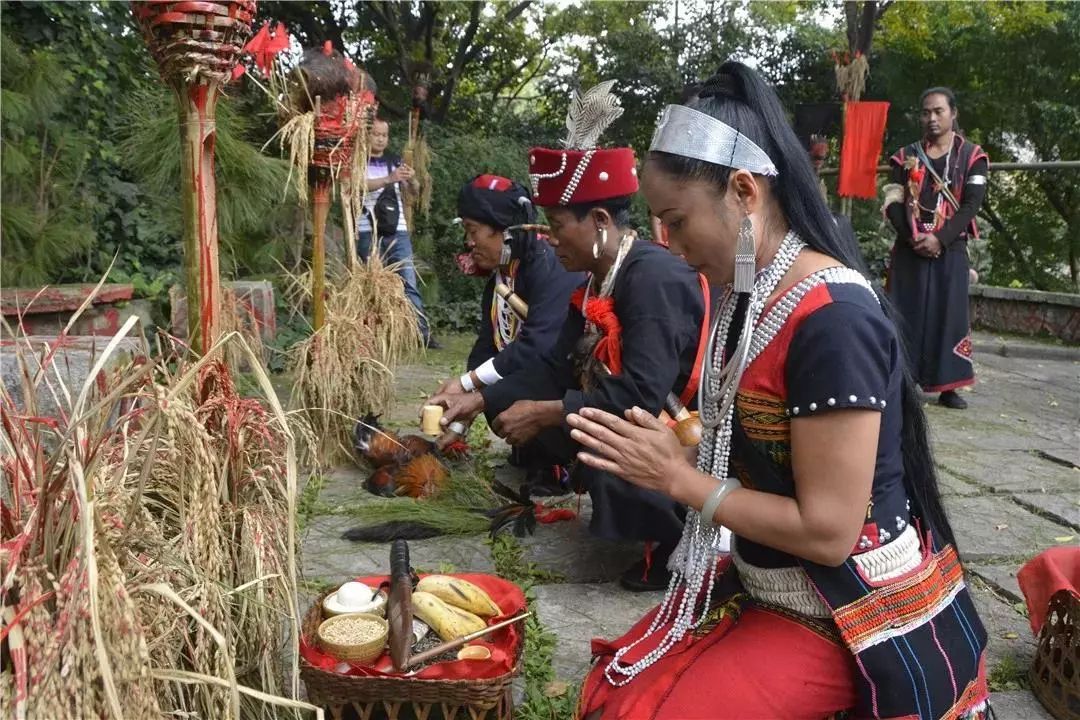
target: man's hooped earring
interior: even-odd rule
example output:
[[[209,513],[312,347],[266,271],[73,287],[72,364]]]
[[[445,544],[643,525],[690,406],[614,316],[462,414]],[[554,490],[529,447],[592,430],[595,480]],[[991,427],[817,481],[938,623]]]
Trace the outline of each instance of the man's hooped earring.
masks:
[[[592,247],[592,254],[594,259],[598,259],[603,250],[606,249],[607,237],[607,232],[606,227],[600,230],[598,240],[595,240]]]

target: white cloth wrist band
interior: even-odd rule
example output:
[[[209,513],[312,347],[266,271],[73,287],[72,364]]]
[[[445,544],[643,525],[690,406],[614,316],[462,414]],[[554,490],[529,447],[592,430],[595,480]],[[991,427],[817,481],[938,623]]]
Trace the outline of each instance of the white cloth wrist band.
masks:
[[[472,393],[475,389],[470,373],[467,372],[458,379],[465,392]]]
[[[484,386],[490,386],[499,382],[503,378],[494,367],[494,358],[490,359],[474,370],[477,377]]]
[[[716,511],[720,504],[730,492],[737,488],[743,487],[737,479],[728,477],[722,480],[719,486],[712,491],[704,503],[701,512],[701,518],[706,524],[711,526],[718,525],[713,519]]]

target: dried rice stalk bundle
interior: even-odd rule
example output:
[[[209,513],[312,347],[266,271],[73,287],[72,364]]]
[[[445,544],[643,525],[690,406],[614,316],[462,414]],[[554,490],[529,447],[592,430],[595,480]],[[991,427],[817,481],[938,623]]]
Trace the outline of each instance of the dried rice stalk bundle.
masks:
[[[279,140],[279,146],[284,153],[288,149],[290,164],[290,171],[282,197],[287,196],[290,183],[295,187],[300,205],[308,205],[308,181],[309,167],[315,148],[315,124],[316,116],[314,111],[295,114],[284,123],[275,135]],[[273,137],[268,143],[273,141]]]
[[[0,390],[0,515],[6,552],[0,557],[0,607],[12,660],[1,669],[6,718],[92,717],[159,718],[165,716],[272,719],[313,707],[281,697],[281,628],[287,624],[294,652],[297,640],[295,589],[295,532],[296,460],[285,416],[251,350],[246,350],[272,411],[257,400],[239,397],[221,357],[221,343],[199,362],[171,373],[167,367],[135,362],[102,372],[117,340],[108,344],[83,388],[65,388],[56,372],[26,373],[26,410],[20,410],[5,390]],[[35,405],[39,387],[65,402],[61,418],[38,418]],[[290,695],[299,693],[295,678]]]
[[[394,371],[401,361],[420,349],[420,338],[418,321],[394,266],[384,266],[375,254],[368,262],[360,265],[328,294],[326,323],[321,329],[293,348],[289,365],[294,379],[290,407],[302,413],[319,441],[306,449],[305,461],[314,464],[329,465],[351,456],[351,433],[356,420],[370,412],[380,413],[388,410],[393,394]]]
[[[869,64],[865,56],[857,52],[854,58],[850,62],[842,62],[840,58],[836,58],[834,68],[837,87],[842,96],[851,101],[858,101],[865,90],[867,78],[869,74]]]

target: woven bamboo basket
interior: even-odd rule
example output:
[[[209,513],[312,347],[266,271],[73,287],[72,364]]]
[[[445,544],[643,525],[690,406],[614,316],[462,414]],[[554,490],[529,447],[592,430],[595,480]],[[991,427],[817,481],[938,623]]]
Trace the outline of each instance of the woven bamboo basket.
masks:
[[[388,624],[385,619],[371,613],[346,613],[329,618],[321,623],[317,632],[319,645],[334,657],[363,664],[371,662],[378,658],[386,647],[388,631]],[[327,629],[338,623],[347,622],[350,618],[362,618],[376,624],[379,629],[379,635],[375,638],[365,642],[354,644],[340,644],[327,639],[325,633]]]
[[[1030,673],[1033,693],[1056,720],[1080,720],[1080,602],[1070,591],[1062,590],[1051,596],[1046,620],[1039,634],[1039,643]]]
[[[393,677],[367,677],[347,676],[314,667],[301,658],[300,673],[308,692],[309,701],[324,708],[329,718],[338,720],[512,720],[511,682],[521,672],[521,652],[524,644],[523,638],[516,649],[513,670],[499,677],[475,680],[439,680]],[[322,602],[329,591],[317,597],[305,615],[302,627],[304,637],[314,638],[322,619]]]

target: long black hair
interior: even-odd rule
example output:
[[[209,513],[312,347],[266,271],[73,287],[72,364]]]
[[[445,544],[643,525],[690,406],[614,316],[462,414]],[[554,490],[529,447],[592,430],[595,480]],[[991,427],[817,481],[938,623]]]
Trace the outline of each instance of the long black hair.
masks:
[[[751,140],[765,152],[777,167],[778,175],[768,181],[790,226],[808,246],[863,274],[869,274],[856,242],[841,234],[819,191],[817,179],[806,152],[789,123],[779,98],[755,71],[739,62],[728,61],[686,101],[686,105],[720,120]],[[903,425],[901,438],[906,489],[938,536],[948,543],[955,540],[941,501],[921,397],[905,363],[902,382]],[[726,190],[733,168],[664,152],[651,152],[648,158],[666,173],[680,180],[704,180],[713,184],[722,193]],[[887,316],[895,324],[896,314],[888,300],[875,285],[875,291]]]

